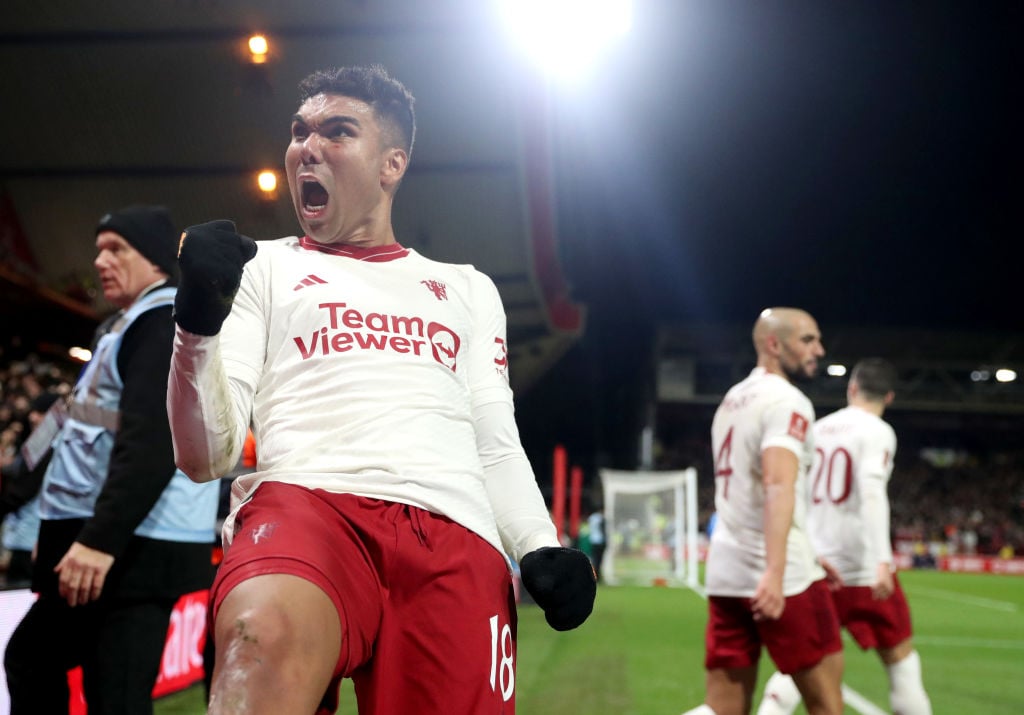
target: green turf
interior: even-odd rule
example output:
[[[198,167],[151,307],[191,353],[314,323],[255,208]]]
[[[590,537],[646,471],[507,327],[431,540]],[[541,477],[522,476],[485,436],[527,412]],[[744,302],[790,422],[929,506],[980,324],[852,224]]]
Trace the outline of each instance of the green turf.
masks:
[[[517,711],[525,715],[677,715],[703,700],[703,633],[707,605],[696,593],[681,589],[632,587],[601,587],[593,617],[580,630],[558,634],[547,627],[537,607],[523,606],[520,611]],[[925,683],[936,715],[1021,715],[1024,711],[1024,577],[914,572],[900,573],[914,616],[915,638],[922,659]],[[863,653],[847,642],[845,684],[887,711],[887,686],[884,672],[874,653]],[[157,702],[156,715],[199,715],[204,712],[200,688],[193,688]],[[349,687],[340,712],[345,715],[356,712]],[[761,682],[771,673],[770,661],[762,660]]]

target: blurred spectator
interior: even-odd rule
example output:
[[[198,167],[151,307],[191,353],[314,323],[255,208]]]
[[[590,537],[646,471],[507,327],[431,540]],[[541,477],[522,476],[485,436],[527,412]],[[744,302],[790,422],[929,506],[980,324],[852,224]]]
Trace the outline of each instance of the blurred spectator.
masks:
[[[45,360],[33,353],[22,359],[0,362],[0,478],[0,546],[0,575],[8,586],[24,580],[25,569],[30,567],[38,520],[31,501],[38,491],[42,473],[26,469],[20,453],[21,446],[32,430],[36,418],[40,417],[54,400],[69,393],[77,370],[71,363],[59,364]]]
[[[2,545],[10,554],[7,569],[7,584],[26,584],[31,580],[32,568],[32,556],[38,536],[40,520],[38,505],[38,496],[48,459],[35,462],[26,458],[19,452],[12,460],[0,468],[0,519],[2,530]],[[60,397],[56,392],[40,392],[35,396],[30,405],[27,417],[30,428],[29,433],[39,425],[50,408]]]

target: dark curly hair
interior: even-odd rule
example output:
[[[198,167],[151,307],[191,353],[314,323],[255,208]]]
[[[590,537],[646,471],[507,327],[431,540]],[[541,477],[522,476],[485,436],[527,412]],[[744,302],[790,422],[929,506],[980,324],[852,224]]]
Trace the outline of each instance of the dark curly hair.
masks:
[[[391,76],[385,68],[378,64],[364,66],[351,66],[319,70],[309,75],[299,83],[300,103],[318,94],[334,94],[361,100],[372,106],[377,117],[394,130],[394,140],[411,156],[416,132],[414,107],[415,99],[403,84]]]

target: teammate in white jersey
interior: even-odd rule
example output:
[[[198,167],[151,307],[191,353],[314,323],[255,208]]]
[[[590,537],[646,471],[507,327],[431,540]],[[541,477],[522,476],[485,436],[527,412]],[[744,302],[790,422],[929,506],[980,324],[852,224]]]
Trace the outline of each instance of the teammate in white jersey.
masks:
[[[711,537],[706,567],[709,619],[706,635],[706,702],[686,715],[737,715],[750,712],[762,644],[782,672],[792,673],[812,715],[841,715],[842,656],[839,626],[826,583],[826,574],[814,557],[804,527],[802,500],[796,499],[813,456],[811,429],[815,417],[811,402],[794,384],[813,378],[824,351],[818,326],[808,312],[790,307],[763,310],[752,331],[758,364],[748,377],[729,390],[715,414],[711,431],[716,484],[717,523]]]
[[[897,442],[895,432],[881,417],[894,398],[897,374],[893,364],[875,357],[860,361],[853,369],[847,390],[848,406],[820,420],[815,426],[815,460],[811,473],[808,516],[809,534],[816,552],[836,568],[843,580],[843,587],[832,594],[841,623],[863,649],[875,648],[888,673],[892,711],[901,715],[931,715],[930,703],[922,682],[920,658],[912,646],[910,610],[896,575],[890,543],[889,503],[887,493]],[[801,697],[789,678],[776,673],[769,679],[758,715],[787,715],[794,711]]]
[[[594,572],[583,552],[561,547],[519,439],[509,386],[504,313],[494,282],[470,266],[448,265],[426,259],[396,242],[391,220],[392,201],[408,165],[415,129],[412,97],[402,85],[377,66],[318,71],[302,82],[285,163],[293,204],[305,235],[256,245],[224,220],[192,227],[183,234],[179,260],[183,277],[174,315],[178,324],[168,397],[177,464],[196,481],[217,479],[236,463],[250,424],[257,444],[257,470],[235,482],[240,505],[225,523],[226,553],[210,597],[216,650],[209,713],[334,713],[339,679],[352,676],[361,715],[514,713],[516,609],[507,554],[519,562],[524,584],[556,630],[579,626],[591,612],[596,589]]]

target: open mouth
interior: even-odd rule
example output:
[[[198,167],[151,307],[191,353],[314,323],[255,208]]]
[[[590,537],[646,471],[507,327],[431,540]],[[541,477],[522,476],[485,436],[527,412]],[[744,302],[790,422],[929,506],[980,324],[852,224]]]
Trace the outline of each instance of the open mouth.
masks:
[[[329,200],[329,196],[327,190],[318,182],[311,180],[304,180],[301,185],[301,197],[302,207],[305,213],[309,215],[317,215],[323,212],[327,205]]]

